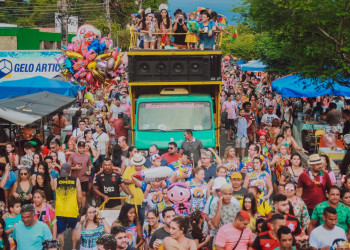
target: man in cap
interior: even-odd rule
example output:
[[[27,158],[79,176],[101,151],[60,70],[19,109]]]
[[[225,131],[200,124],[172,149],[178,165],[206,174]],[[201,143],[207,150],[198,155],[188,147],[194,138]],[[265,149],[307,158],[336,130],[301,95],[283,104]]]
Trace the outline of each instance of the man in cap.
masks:
[[[233,189],[233,197],[237,199],[239,201],[243,199],[243,198],[248,192],[247,188],[243,187],[242,184],[243,180],[242,179],[242,174],[239,172],[233,172],[230,177],[230,181]]]
[[[52,239],[52,234],[48,226],[42,222],[35,219],[35,210],[32,204],[27,204],[22,206],[21,211],[21,215],[22,223],[16,223],[13,230],[13,239],[15,240],[18,250],[31,250],[42,249],[42,243],[46,240]]]
[[[250,215],[245,211],[241,210],[237,215],[232,223],[229,223],[221,227],[218,232],[215,243],[215,250],[234,249],[247,249],[253,245],[253,235],[251,230],[248,226],[250,222]]]
[[[80,141],[77,145],[78,150],[70,155],[68,162],[72,167],[71,168],[71,176],[79,179],[81,184],[82,194],[82,208],[86,203],[86,198],[88,190],[89,179],[91,174],[91,170],[92,166],[90,156],[86,151],[85,148],[85,143],[84,141]]]
[[[316,205],[326,200],[326,193],[332,185],[330,178],[327,172],[322,170],[322,159],[318,154],[314,154],[309,156],[308,162],[310,169],[305,171],[299,176],[297,188],[297,196],[301,197],[305,203],[309,212],[310,217],[312,214],[312,212]]]
[[[123,179],[121,175],[117,171],[113,170],[113,166],[112,162],[110,158],[105,158],[102,163],[103,172],[96,175],[93,188],[96,195],[101,197],[104,201],[108,201],[105,206],[106,209],[115,210],[119,210],[121,206],[121,203],[119,199],[115,200],[109,200],[110,197],[120,197],[120,186],[124,192],[131,196],[132,195],[127,186],[123,183]]]
[[[55,184],[56,196],[56,204],[55,209],[57,220],[57,229],[58,239],[60,243],[61,248],[64,249],[64,233],[67,228],[72,228],[72,239],[73,249],[75,249],[77,242],[74,236],[74,230],[77,222],[77,218],[79,214],[79,207],[81,207],[82,194],[80,180],[77,178],[69,176],[71,171],[71,165],[65,162],[61,167],[60,177],[54,180]]]
[[[132,204],[137,205],[138,208],[139,218],[142,224],[144,220],[144,207],[142,210],[141,208],[144,197],[144,194],[142,190],[136,186],[132,179],[132,175],[136,173],[145,169],[144,164],[146,161],[145,157],[140,153],[137,153],[132,157],[131,162],[132,165],[126,168],[123,175],[124,183],[127,184],[130,191],[133,196],[133,197],[130,202]]]

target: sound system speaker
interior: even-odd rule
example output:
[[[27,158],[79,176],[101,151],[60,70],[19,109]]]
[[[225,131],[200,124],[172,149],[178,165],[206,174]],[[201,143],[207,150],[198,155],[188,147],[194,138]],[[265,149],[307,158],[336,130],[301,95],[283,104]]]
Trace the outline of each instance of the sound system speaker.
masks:
[[[169,56],[145,55],[129,55],[128,62],[129,82],[176,82],[199,81],[221,81],[221,55],[173,55]]]

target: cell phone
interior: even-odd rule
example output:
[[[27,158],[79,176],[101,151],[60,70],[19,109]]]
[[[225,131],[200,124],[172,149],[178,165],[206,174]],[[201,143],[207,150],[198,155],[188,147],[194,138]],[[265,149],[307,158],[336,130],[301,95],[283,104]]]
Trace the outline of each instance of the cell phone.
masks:
[[[179,18],[179,23],[182,23],[183,21],[183,19],[181,18]]]

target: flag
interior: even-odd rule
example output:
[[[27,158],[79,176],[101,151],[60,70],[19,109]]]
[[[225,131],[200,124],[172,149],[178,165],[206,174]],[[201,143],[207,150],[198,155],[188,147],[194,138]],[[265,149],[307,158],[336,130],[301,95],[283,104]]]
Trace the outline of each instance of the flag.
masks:
[[[235,29],[231,39],[231,42],[234,42],[236,39],[238,35],[237,33],[237,29]]]

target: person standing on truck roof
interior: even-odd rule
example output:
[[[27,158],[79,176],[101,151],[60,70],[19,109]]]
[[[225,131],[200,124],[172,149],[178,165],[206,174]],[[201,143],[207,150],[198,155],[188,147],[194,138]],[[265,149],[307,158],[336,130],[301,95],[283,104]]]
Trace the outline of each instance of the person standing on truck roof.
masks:
[[[185,141],[182,142],[180,152],[178,153],[183,154],[184,151],[189,151],[194,162],[194,166],[196,166],[198,161],[200,157],[200,155],[203,151],[204,150],[203,145],[201,141],[193,137],[193,133],[192,130],[186,130],[184,133],[184,135]]]

